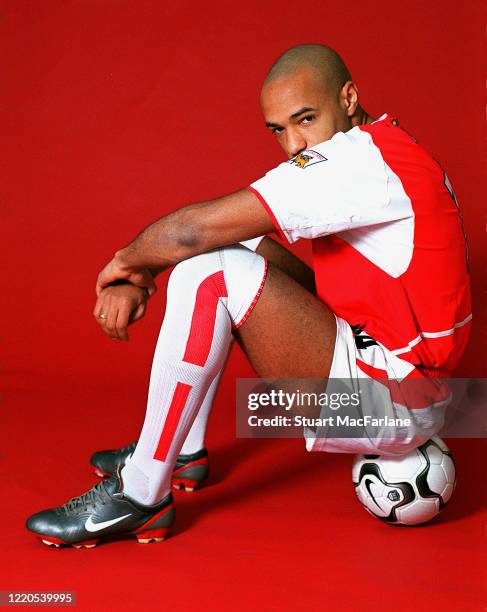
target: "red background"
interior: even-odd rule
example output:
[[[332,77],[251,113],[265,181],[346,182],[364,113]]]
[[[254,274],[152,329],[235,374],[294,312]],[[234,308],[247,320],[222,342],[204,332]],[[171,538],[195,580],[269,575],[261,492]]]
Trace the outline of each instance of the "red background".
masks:
[[[115,600],[132,610],[144,596],[159,606],[174,602],[182,610],[198,605],[221,609],[252,605],[273,609],[408,609],[404,595],[419,609],[481,609],[482,518],[485,442],[452,440],[462,478],[455,499],[438,522],[426,529],[393,530],[370,519],[357,504],[350,487],[350,457],[306,455],[300,441],[247,441],[234,439],[234,379],[252,373],[242,354],[236,348],[218,394],[208,442],[214,466],[209,486],[193,496],[178,497],[180,512],[176,536],[160,546],[144,547],[125,541],[90,551],[55,551],[42,548],[21,526],[27,513],[61,502],[91,486],[93,479],[85,460],[93,449],[130,442],[141,423],[151,356],[164,305],[164,279],[144,323],[133,329],[130,344],[113,343],[101,334],[91,317],[95,276],[112,253],[152,220],[182,205],[232,191],[251,182],[282,159],[282,153],[264,128],[258,105],[259,86],[270,64],[284,49],[302,42],[324,42],[340,51],[360,88],[363,106],[374,116],[390,112],[442,162],[455,188],[463,213],[470,246],[474,310],[473,338],[457,375],[487,376],[485,278],[485,10],[482,2],[312,2],[172,2],[112,0],[0,0],[0,39],[3,171],[0,188],[4,222],[2,333],[5,395],[1,459],[3,503],[9,506],[3,552],[11,569],[3,574],[0,589],[75,588],[81,609],[109,609]],[[457,577],[460,563],[472,568],[467,580]],[[308,257],[306,244],[297,251]]]

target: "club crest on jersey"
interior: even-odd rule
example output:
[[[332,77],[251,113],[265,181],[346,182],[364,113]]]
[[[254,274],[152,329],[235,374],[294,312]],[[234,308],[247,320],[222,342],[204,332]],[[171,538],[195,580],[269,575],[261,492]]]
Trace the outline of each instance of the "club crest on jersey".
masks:
[[[302,153],[300,153],[294,157],[289,161],[290,164],[302,169],[307,168],[315,164],[320,162],[327,161],[327,158],[319,153],[313,150],[307,150]]]

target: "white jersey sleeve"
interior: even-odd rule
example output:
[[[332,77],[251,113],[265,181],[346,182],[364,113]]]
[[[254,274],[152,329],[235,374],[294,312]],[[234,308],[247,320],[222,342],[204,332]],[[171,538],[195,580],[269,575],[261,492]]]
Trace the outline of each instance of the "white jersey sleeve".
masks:
[[[347,133],[339,132],[331,139],[303,152],[272,170],[263,177],[250,185],[250,189],[255,192],[288,242],[292,243],[301,238],[311,239],[352,229],[400,219],[411,213],[391,205],[388,190],[388,170],[379,150],[367,133],[354,128]]]

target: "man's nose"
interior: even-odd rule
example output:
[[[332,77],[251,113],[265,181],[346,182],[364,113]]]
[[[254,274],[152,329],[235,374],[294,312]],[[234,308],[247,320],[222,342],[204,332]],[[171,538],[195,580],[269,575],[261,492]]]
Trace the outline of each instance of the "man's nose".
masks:
[[[290,157],[294,157],[307,148],[307,144],[305,139],[301,133],[297,131],[289,131],[287,141],[287,152]]]

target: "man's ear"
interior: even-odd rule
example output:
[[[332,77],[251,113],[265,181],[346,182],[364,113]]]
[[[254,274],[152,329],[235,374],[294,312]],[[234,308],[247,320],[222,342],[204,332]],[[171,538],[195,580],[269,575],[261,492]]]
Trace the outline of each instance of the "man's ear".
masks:
[[[353,81],[347,81],[343,86],[340,92],[340,103],[346,112],[348,117],[352,117],[355,113],[358,105],[358,89],[356,85]]]

